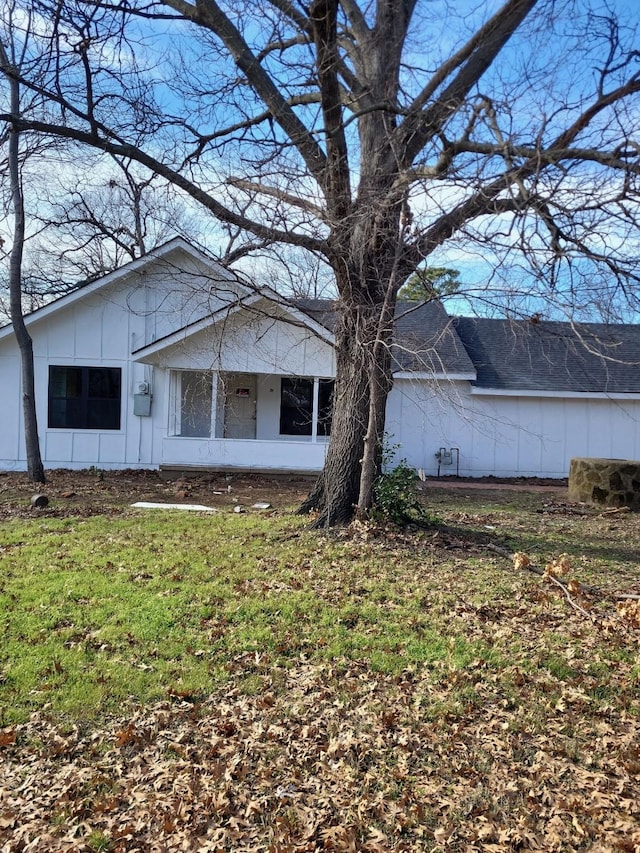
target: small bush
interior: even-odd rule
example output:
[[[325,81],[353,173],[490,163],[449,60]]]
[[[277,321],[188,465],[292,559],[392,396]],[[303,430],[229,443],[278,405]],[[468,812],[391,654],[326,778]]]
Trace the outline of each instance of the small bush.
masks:
[[[417,473],[403,458],[397,466],[383,472],[378,478],[374,486],[374,499],[373,516],[386,519],[397,524],[403,524],[409,522],[425,522],[428,518],[426,511],[416,495],[416,484],[419,478]]]

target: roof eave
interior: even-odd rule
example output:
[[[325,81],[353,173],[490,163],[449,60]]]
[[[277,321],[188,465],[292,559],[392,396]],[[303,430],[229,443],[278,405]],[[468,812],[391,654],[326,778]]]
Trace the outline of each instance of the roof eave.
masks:
[[[394,379],[423,380],[465,381],[474,382],[477,378],[476,372],[437,371],[439,372],[429,371],[414,371],[400,370],[393,373]]]
[[[540,397],[562,399],[589,399],[620,400],[640,400],[640,391],[636,390],[628,391],[581,391],[559,390],[541,389],[495,388],[472,386],[471,391],[472,396],[533,397]]]

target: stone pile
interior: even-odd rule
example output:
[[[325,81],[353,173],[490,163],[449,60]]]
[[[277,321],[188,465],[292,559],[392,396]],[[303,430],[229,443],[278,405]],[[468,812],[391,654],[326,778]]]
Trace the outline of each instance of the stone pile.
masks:
[[[640,461],[599,458],[573,458],[570,463],[569,480],[569,500],[613,507],[628,507],[633,510],[640,510]]]

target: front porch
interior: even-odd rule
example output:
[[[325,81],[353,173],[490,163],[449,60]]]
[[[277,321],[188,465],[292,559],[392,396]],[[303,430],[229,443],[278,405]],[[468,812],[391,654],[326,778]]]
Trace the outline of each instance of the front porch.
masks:
[[[242,471],[246,473],[266,473],[315,474],[323,470],[328,443],[327,439],[313,440],[299,440],[219,439],[168,437],[162,440],[162,459],[159,470],[188,470],[200,469],[224,471]]]
[[[170,370],[170,379],[168,437],[243,440],[276,440],[290,443],[324,441],[330,435],[333,386],[333,379],[322,377],[296,377],[283,375],[186,370]]]

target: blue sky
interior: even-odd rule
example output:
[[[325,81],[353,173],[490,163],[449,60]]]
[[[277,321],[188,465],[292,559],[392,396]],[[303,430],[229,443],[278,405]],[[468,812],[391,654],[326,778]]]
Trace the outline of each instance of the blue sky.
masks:
[[[524,39],[517,34],[505,52],[504,59],[481,83],[481,90],[495,99],[500,130],[506,134],[515,129],[531,139],[544,130],[549,138],[562,121],[558,109],[567,92],[577,100],[585,90],[592,89],[601,52],[588,61],[572,61],[573,54],[565,52],[568,43],[573,42],[573,48],[589,47],[576,38],[577,21],[567,15],[559,21],[566,37],[559,46],[535,34]],[[463,282],[477,294],[475,305],[479,311],[487,310],[493,288],[504,291],[511,286],[511,305],[525,311],[548,307],[551,303],[533,297],[533,280],[524,267],[501,268],[495,247],[500,241],[506,247],[519,236],[505,226],[491,247],[484,244],[471,249],[461,239],[444,247],[428,260],[431,265],[453,267],[460,270]],[[418,7],[417,18],[429,19],[429,38],[413,39],[406,59],[416,67],[408,84],[418,90],[427,72],[473,31],[478,22],[502,5],[494,1],[464,0],[453,4],[447,0],[422,0]],[[159,100],[168,111],[180,111],[190,103],[171,89],[176,77],[167,63],[178,46],[196,49],[188,26],[163,22],[158,25],[138,24],[146,44],[137,46],[136,62],[147,69],[147,78],[156,82]],[[247,162],[237,147],[229,146],[209,158],[209,175],[202,172],[199,178],[223,198],[228,191],[222,182],[227,169],[235,175],[246,173]],[[454,179],[447,184],[431,184],[411,200],[414,213],[428,223],[439,206],[451,205],[465,193],[461,184]],[[208,97],[213,112],[205,126],[210,130],[213,122],[226,120],[230,114],[216,86],[213,74]],[[522,92],[516,107],[500,102],[501,93],[520,85],[526,71],[537,83],[527,92]],[[638,24],[640,13],[636,3],[629,0],[613,0],[608,6],[617,11],[630,26]],[[555,284],[554,298],[558,304],[573,298],[576,280],[566,275]],[[194,81],[207,85],[206,75],[215,69],[214,54],[207,68],[205,52],[199,64],[190,68]],[[223,247],[224,237],[216,238],[216,228],[208,214],[202,213],[209,234],[203,237],[214,252]],[[253,8],[258,16],[261,6],[245,6],[244,24],[250,21]],[[619,236],[612,230],[600,234],[612,243],[620,243]],[[449,25],[444,12],[454,10],[458,20],[455,27]],[[296,188],[314,192],[311,184],[299,180]],[[355,184],[358,176],[357,157],[352,163]],[[607,7],[598,0],[593,6],[603,13]],[[640,257],[637,242],[629,247]],[[250,103],[245,103],[250,115],[256,108]],[[588,4],[580,2],[575,8],[585,10]],[[558,7],[568,8],[571,4],[559,1]],[[124,55],[125,66],[133,57]],[[575,275],[585,272],[578,267],[574,271]],[[485,126],[485,138],[492,136]],[[292,85],[296,82],[293,74],[289,81]],[[591,310],[585,297],[585,310]]]

